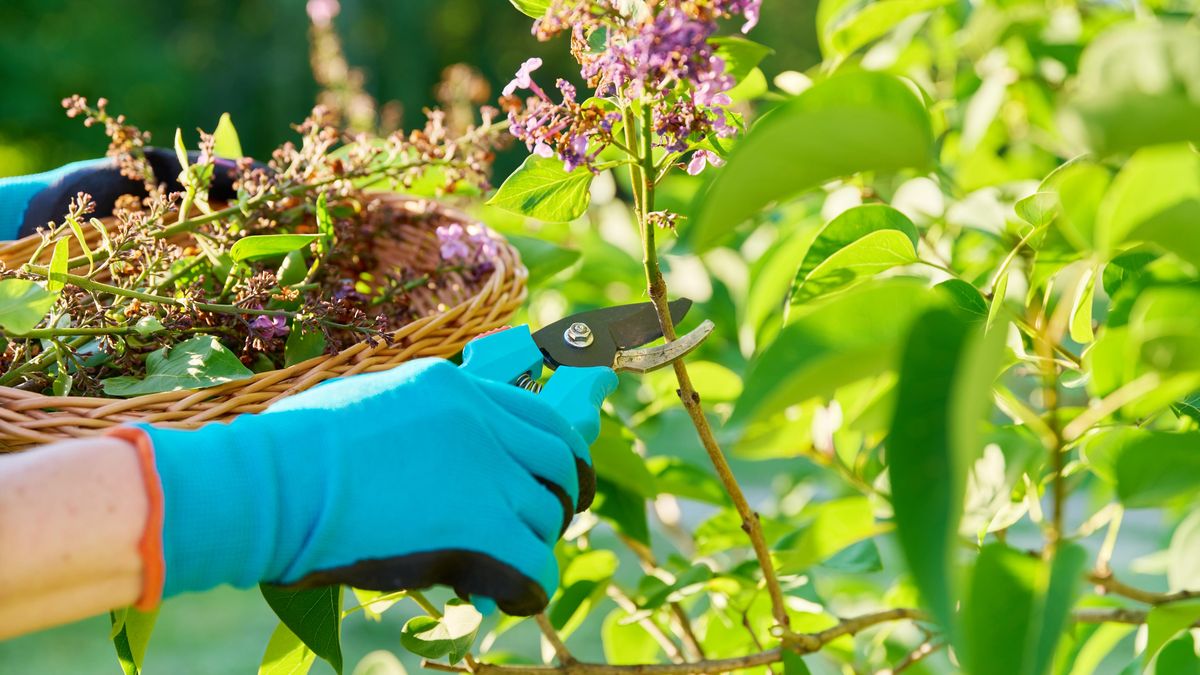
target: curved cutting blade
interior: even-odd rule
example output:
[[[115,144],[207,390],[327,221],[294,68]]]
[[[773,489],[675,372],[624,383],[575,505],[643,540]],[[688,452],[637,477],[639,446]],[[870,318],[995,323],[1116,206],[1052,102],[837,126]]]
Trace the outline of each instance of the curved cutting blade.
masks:
[[[639,347],[662,337],[661,327],[653,303],[647,302],[599,309],[567,316],[533,333],[533,339],[543,353],[545,364],[551,368],[566,366],[580,367],[597,366],[613,367],[618,352]],[[575,323],[585,324],[591,332],[591,342],[585,346],[575,346],[566,339],[566,331]],[[690,299],[680,298],[669,303],[672,318],[676,323],[682,320],[692,305]]]

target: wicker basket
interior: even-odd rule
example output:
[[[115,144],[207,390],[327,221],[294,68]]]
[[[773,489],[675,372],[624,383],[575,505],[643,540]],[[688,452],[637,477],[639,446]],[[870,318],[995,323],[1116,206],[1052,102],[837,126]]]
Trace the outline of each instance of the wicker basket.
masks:
[[[185,428],[216,420],[228,420],[240,414],[259,412],[275,401],[334,377],[384,370],[417,357],[448,357],[458,352],[473,337],[506,324],[525,299],[527,272],[514,248],[492,231],[499,244],[492,274],[473,283],[456,274],[445,274],[437,290],[422,288],[412,291],[413,307],[421,317],[394,332],[394,345],[372,345],[364,341],[335,354],[322,356],[282,369],[260,373],[245,379],[206,389],[165,392],[124,399],[49,396],[8,387],[0,388],[0,452],[18,450],[31,445],[97,434],[112,426],[131,421],[147,421]],[[412,222],[398,224],[401,244],[380,252],[380,257],[393,264],[436,265],[440,252],[433,226],[418,216],[424,213],[437,212],[465,222],[468,216],[435,203],[379,192],[371,197],[392,202],[391,206],[413,214]],[[35,236],[0,246],[0,260],[11,267],[27,262],[38,242]]]

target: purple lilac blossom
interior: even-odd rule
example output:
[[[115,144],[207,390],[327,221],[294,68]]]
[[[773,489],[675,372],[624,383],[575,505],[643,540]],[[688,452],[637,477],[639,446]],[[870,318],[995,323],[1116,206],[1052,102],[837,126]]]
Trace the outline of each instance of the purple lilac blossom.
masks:
[[[287,324],[287,320],[284,316],[259,315],[250,322],[251,333],[260,339],[267,340],[288,335],[290,330]]]
[[[707,150],[698,150],[693,155],[691,160],[687,166],[687,173],[694,176],[699,174],[709,165],[716,167],[724,166],[725,160],[713,151]]]
[[[476,224],[463,225],[458,223],[436,227],[436,232],[440,246],[440,253],[443,261],[471,264],[486,264],[499,253],[496,241],[483,227]]]
[[[636,18],[622,12],[622,4],[613,0],[555,0],[543,17],[534,24],[534,33],[542,40],[561,32],[570,32],[573,53],[581,64],[581,73],[599,96],[638,100],[648,107],[655,145],[674,153],[684,153],[711,134],[724,138],[737,134],[724,107],[733,104],[727,93],[736,83],[708,40],[717,32],[717,19],[741,15],[745,20],[743,32],[750,30],[759,20],[761,0],[662,0],[655,11]],[[535,94],[509,111],[510,130],[533,154],[543,157],[558,156],[567,172],[582,165],[594,171],[594,160],[612,140],[611,131],[621,115],[594,104],[579,106],[575,86],[560,79],[557,84],[563,101],[553,102],[530,76],[541,60],[526,60],[504,91],[506,97],[521,88]],[[688,168],[720,164],[715,152],[694,156]],[[589,40],[603,29],[603,47],[596,51]]]
[[[330,25],[333,19],[340,11],[339,0],[308,0],[306,6],[306,10],[313,24],[319,27],[326,27]]]

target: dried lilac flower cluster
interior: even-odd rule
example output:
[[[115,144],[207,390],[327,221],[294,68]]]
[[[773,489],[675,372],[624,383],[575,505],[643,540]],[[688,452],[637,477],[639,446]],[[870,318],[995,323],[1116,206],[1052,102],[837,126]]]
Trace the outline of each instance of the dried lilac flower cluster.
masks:
[[[656,146],[670,153],[696,152],[687,164],[688,173],[698,174],[708,165],[720,165],[718,154],[706,149],[696,150],[696,145],[708,137],[729,138],[738,132],[727,107],[732,103],[727,93],[736,83],[709,40],[718,30],[718,20],[737,16],[744,18],[743,31],[748,31],[758,22],[761,0],[664,0],[639,13],[626,10],[627,4],[614,0],[555,0],[534,26],[535,35],[544,40],[568,31],[571,37],[572,52],[581,65],[581,74],[599,97],[612,98],[623,104],[637,102],[646,107]],[[560,79],[556,84],[559,95],[553,98],[533,80],[533,72],[541,66],[541,59],[528,59],[503,91],[512,134],[538,156],[560,158],[568,172],[581,165],[594,170],[601,150],[614,142],[613,129],[622,116],[603,100],[591,99],[579,104],[574,86]],[[533,94],[523,101],[513,98],[519,89]],[[597,48],[594,44],[597,35],[604,39]]]
[[[362,184],[404,186],[440,179],[443,189],[487,189],[491,158],[506,125],[493,122],[494,109],[484,109],[483,123],[449,128],[441,111],[429,111],[424,127],[379,138],[345,132],[326,108],[318,106],[296,129],[300,138],[275,149],[267,163],[217,161],[213,135],[201,133],[198,155],[179,176],[183,191],[172,192],[154,176],[144,155],[150,136],[108,111],[102,98],[93,106],[77,95],[62,101],[68,116],[102,128],[110,140],[109,152],[129,175],[146,180],[148,196],[125,195],[116,200],[111,222],[91,218],[96,206],[90,196],[80,193],[62,222],[47,224],[27,266],[11,270],[0,263],[0,279],[21,278],[44,283],[49,275],[46,259],[62,240],[100,239],[82,255],[64,263],[79,276],[62,287],[49,314],[27,337],[10,335],[0,348],[0,385],[66,394],[103,395],[105,378],[144,374],[148,353],[174,346],[199,334],[213,336],[254,370],[283,367],[289,336],[321,334],[316,349],[334,352],[364,340],[380,342],[436,304],[444,290],[490,273],[498,245],[482,227],[457,225],[449,215],[436,220],[362,191]],[[250,237],[282,233],[321,234],[321,240],[289,254],[246,259],[235,265],[222,264],[235,244]],[[397,251],[410,245],[407,227],[436,228],[443,259],[397,262]],[[208,202],[214,171],[230,171],[237,194],[226,204]]]

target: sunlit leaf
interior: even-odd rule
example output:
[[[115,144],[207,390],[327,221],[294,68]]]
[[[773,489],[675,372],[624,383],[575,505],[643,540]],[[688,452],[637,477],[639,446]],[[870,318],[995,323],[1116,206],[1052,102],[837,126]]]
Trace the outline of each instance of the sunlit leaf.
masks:
[[[915,227],[909,219],[897,210],[885,205],[866,205],[848,209],[833,220],[820,231],[804,258],[797,273],[791,294],[792,304],[804,303],[822,294],[851,284],[858,280],[898,266],[915,262],[918,235]]]
[[[1167,569],[1168,587],[1173,591],[1178,591],[1200,589],[1200,511],[1194,511],[1186,516],[1176,528],[1172,536],[1168,550]]]
[[[1193,599],[1156,606],[1150,609],[1146,622],[1148,630],[1146,644],[1143,654],[1143,665],[1147,668],[1166,644],[1194,624],[1200,619],[1200,600]]]
[[[1134,153],[1114,179],[1099,208],[1096,225],[1096,239],[1103,251],[1111,251],[1128,242],[1148,242],[1165,251],[1173,253],[1194,265],[1200,264],[1200,238],[1197,234],[1200,221],[1200,155],[1186,143],[1145,148]]]
[[[234,354],[222,345],[215,337],[200,335],[169,348],[165,347],[150,354],[146,360],[146,374],[144,378],[129,376],[117,376],[103,380],[104,390],[107,395],[124,397],[185,389],[199,389],[218,385],[249,377],[254,374]]]
[[[114,632],[112,639],[124,675],[138,675],[141,671],[149,641],[158,616],[158,609],[148,612],[143,612],[130,607],[110,612],[110,619]]]
[[[710,38],[710,42],[715,48],[715,54],[725,62],[725,71],[738,82],[743,81],[750,72],[757,67],[763,59],[775,52],[772,48],[755,42],[739,36],[723,36]]]
[[[653,663],[660,659],[660,649],[649,633],[635,622],[622,610],[618,608],[609,613],[605,618],[601,630],[605,659],[609,664],[620,665],[647,663]]]
[[[711,184],[699,197],[686,235],[697,250],[705,250],[720,242],[731,229],[774,201],[787,198],[828,180],[866,170],[892,172],[907,168],[925,168],[932,160],[932,134],[928,113],[909,87],[896,78],[879,73],[857,72],[832,76],[772,111],[756,124],[732,152],[727,165],[719,170]]]
[[[55,244],[48,269],[46,289],[52,293],[59,293],[65,285],[65,276],[68,271],[68,262],[70,257],[69,240],[64,238],[58,240]]]
[[[803,311],[793,311],[791,321],[768,347],[751,362],[746,375],[744,392],[737,404],[729,425],[745,424],[762,419],[818,395],[829,395],[840,386],[894,369],[903,339],[913,319],[925,308],[944,301],[941,296],[930,291],[922,280],[892,279],[866,284],[804,307]]]
[[[1147,21],[1124,23],[1101,35],[1084,50],[1070,103],[1091,146],[1100,154],[1130,151],[1143,146],[1180,141],[1200,142],[1200,63],[1200,31],[1183,23]]]
[[[864,497],[847,497],[822,503],[808,509],[813,519],[790,540],[781,541],[773,555],[779,559],[780,573],[801,573],[851,545],[887,531],[889,527],[876,523],[870,501]]]
[[[426,616],[419,616],[409,620],[402,629],[400,639],[404,647],[415,654],[431,659],[447,658],[451,664],[457,663],[469,652],[477,634],[483,616],[472,605],[456,601],[452,601],[445,606],[443,618],[437,619]]]
[[[272,634],[267,646],[258,670],[258,675],[303,675],[308,674],[317,656],[286,624],[281,622]]]
[[[514,7],[531,18],[541,18],[551,3],[551,0],[509,0]]]
[[[232,122],[230,115],[226,112],[221,115],[213,135],[214,141],[213,152],[216,157],[235,160],[243,157],[243,152],[237,132]]]
[[[849,54],[885,35],[909,16],[950,4],[950,0],[823,0],[819,4],[816,18],[819,41],[823,52],[827,58]]]
[[[306,329],[297,325],[294,321],[285,344],[285,368],[325,354],[326,340],[324,333],[317,329]]]
[[[24,334],[35,328],[46,316],[56,299],[56,295],[34,282],[26,279],[9,278],[0,280],[0,325],[5,331],[15,334]]]
[[[323,237],[318,234],[277,234],[273,235],[257,235],[245,237],[236,241],[229,251],[230,257],[235,261],[251,260],[280,255],[301,249]]]
[[[574,220],[585,213],[590,202],[590,186],[594,175],[582,166],[569,173],[564,171],[562,160],[531,155],[508,177],[488,203],[511,212],[549,222],[562,222]]]

